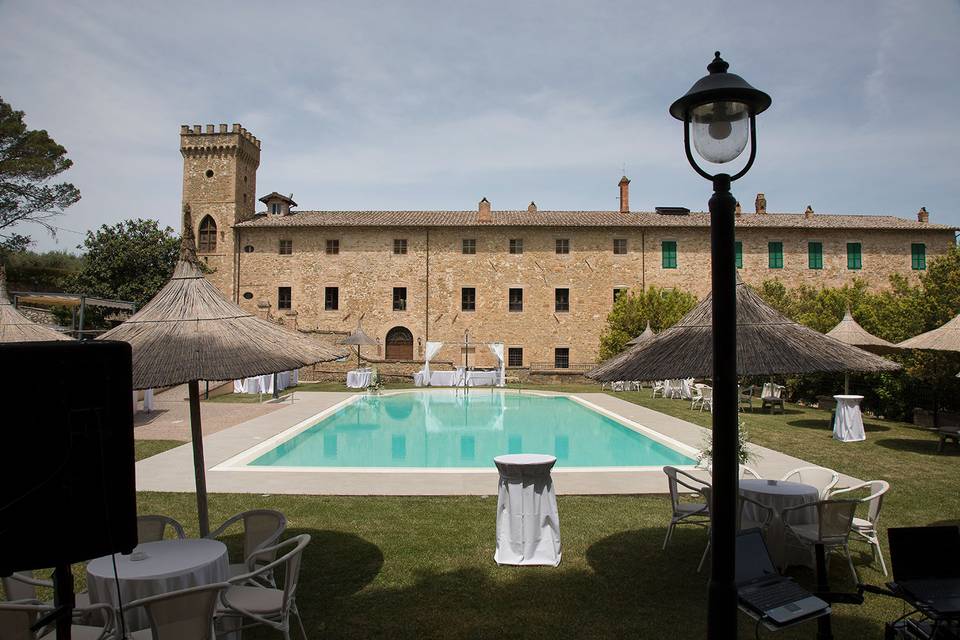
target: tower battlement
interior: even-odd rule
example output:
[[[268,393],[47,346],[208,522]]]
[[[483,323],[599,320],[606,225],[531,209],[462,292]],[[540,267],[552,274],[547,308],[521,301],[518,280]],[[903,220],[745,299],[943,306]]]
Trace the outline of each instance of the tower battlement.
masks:
[[[199,124],[192,125],[181,125],[181,146],[184,146],[183,136],[224,136],[237,134],[242,138],[248,141],[258,149],[261,149],[261,141],[239,123],[233,123],[231,126],[224,123],[218,125],[210,124],[203,125]]]

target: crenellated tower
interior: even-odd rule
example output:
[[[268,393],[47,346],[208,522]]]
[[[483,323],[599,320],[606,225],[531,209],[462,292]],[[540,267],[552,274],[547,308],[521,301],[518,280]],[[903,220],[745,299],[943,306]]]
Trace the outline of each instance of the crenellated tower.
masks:
[[[260,141],[238,123],[229,128],[227,124],[181,126],[180,150],[184,160],[182,201],[191,205],[198,255],[214,271],[207,276],[229,299],[237,301],[237,293],[235,260],[237,255],[233,225],[252,218],[255,212],[256,174],[260,159]]]

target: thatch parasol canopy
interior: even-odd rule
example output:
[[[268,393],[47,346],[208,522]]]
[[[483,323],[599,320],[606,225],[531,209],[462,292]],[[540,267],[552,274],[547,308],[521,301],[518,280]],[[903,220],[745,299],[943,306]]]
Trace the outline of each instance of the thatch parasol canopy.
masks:
[[[17,342],[28,342],[62,340],[70,340],[71,338],[61,333],[32,321],[21,314],[13,305],[8,298],[6,290],[6,278],[4,266],[0,265],[0,342],[8,343]]]
[[[842,319],[835,327],[825,334],[826,335],[839,341],[875,353],[892,353],[900,350],[898,346],[868,332],[859,325],[853,318],[848,307]]]
[[[358,367],[360,367],[361,362],[360,347],[366,345],[374,345],[378,344],[376,340],[367,335],[362,329],[358,321],[357,327],[354,332],[339,342],[340,344],[347,345],[353,345],[357,346],[357,359]]]
[[[640,334],[626,343],[627,346],[634,346],[645,342],[657,335],[653,332],[648,319],[645,330]]]
[[[896,345],[904,349],[910,349],[960,352],[960,314],[940,327],[908,339]]]
[[[845,344],[791,320],[769,306],[738,278],[736,289],[737,313],[737,375],[766,375],[848,371],[863,371],[872,372],[898,369],[899,365],[857,348]],[[614,357],[586,374],[590,378],[601,381],[666,379],[685,377],[708,377],[713,374],[712,349],[712,293],[703,300],[674,326],[663,331],[650,340]]]

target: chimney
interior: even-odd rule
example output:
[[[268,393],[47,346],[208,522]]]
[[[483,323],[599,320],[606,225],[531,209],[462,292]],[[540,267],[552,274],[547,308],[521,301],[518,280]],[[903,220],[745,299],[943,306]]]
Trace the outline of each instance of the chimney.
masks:
[[[478,222],[483,223],[488,223],[492,222],[491,207],[490,202],[484,197],[479,204],[479,209]]]
[[[765,196],[763,193],[758,193],[755,202],[755,209],[757,214],[765,214],[768,212],[766,210],[767,204]]]
[[[624,175],[619,182],[620,195],[619,199],[620,201],[620,205],[619,209],[620,213],[629,213],[629,186],[630,180]]]
[[[923,223],[929,223],[929,214],[925,207],[921,207],[917,214],[918,222]]]
[[[735,208],[735,216],[739,218],[742,214],[742,209],[741,204],[737,201]]]
[[[534,213],[538,211],[537,206],[534,201],[531,201],[527,209],[529,213]]]
[[[814,211],[810,205],[809,204],[804,212],[804,215],[805,219],[810,219],[814,216]]]

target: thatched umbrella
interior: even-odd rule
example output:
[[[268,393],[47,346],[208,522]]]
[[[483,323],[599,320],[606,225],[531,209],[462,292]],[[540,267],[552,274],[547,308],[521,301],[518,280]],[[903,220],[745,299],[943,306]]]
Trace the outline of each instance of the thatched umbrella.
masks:
[[[839,341],[877,354],[892,353],[900,351],[899,347],[866,331],[853,318],[848,306],[843,317],[835,327],[825,334],[826,335]],[[844,371],[844,384],[845,394],[849,394],[849,372]]]
[[[290,370],[323,361],[333,360],[345,355],[338,350],[320,345],[301,335],[254,316],[226,299],[204,276],[197,259],[189,205],[185,205],[180,258],[169,281],[150,302],[126,321],[96,339],[121,340],[131,344],[133,353],[133,388],[137,390],[188,383],[199,520],[201,535],[209,533],[199,397],[199,380],[228,380]]]
[[[0,265],[0,342],[6,343],[19,342],[28,342],[62,340],[71,340],[68,336],[32,321],[21,314],[11,303],[6,293],[6,278],[4,266]]]
[[[354,345],[357,347],[358,367],[359,369],[361,362],[360,347],[364,345],[376,345],[377,341],[366,334],[362,329],[359,322],[354,332],[339,342],[340,344],[347,345]]]
[[[960,352],[960,314],[937,329],[918,335],[901,342],[897,346],[904,349],[910,349],[942,351]]]
[[[829,337],[793,321],[769,306],[738,278],[736,289],[737,319],[737,373],[741,376],[834,372],[847,370],[873,372],[899,369],[900,365]],[[669,379],[694,376],[705,377],[712,375],[712,296],[708,295],[674,326],[663,331],[650,340],[612,358],[586,374],[590,378],[600,381]]]
[[[638,344],[642,344],[652,338],[656,335],[652,328],[648,319],[645,330],[640,334],[626,343],[627,346],[634,346]]]

